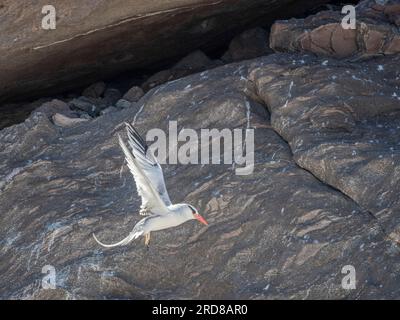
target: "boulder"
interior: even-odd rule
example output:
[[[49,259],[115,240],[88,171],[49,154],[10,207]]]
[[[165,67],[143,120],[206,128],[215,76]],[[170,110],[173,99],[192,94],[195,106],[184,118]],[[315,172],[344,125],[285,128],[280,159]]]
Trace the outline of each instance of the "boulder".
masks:
[[[116,107],[121,108],[129,108],[132,104],[133,103],[127,100],[122,99],[118,100],[116,104],[115,103]]]
[[[118,100],[122,97],[121,93],[118,89],[112,88],[108,88],[104,93],[104,97],[102,103],[106,105],[107,106],[111,106],[116,104]]]
[[[342,20],[345,16],[338,11],[323,11],[303,19],[298,19],[282,20],[275,22],[271,29],[270,42],[270,47],[276,51],[304,52],[308,52],[316,54],[320,56],[328,56],[338,58],[366,58],[374,56],[395,54],[400,52],[400,31],[399,27],[395,25],[396,21],[393,17],[398,17],[400,13],[400,6],[391,4],[391,1],[381,5],[377,5],[375,1],[367,0],[362,2],[356,9],[356,29],[346,29],[342,27]]]
[[[215,67],[221,63],[217,61],[213,61],[206,56],[202,51],[198,50],[183,58],[174,65],[169,69],[163,70],[156,73],[144,82],[142,86],[144,89],[146,91],[154,87],[163,83],[177,79],[191,74]]]
[[[61,115],[67,116],[71,116],[73,115],[73,111],[72,111],[67,103],[61,100],[57,99],[51,99],[53,100],[44,103],[40,105],[40,107],[35,109],[35,112],[41,112],[45,114],[50,118],[56,113],[63,114]]]
[[[269,35],[267,31],[262,28],[258,27],[246,31],[235,37],[230,43],[228,51],[223,55],[221,59],[225,62],[231,62],[254,58],[268,54],[273,52],[269,45]]]
[[[103,82],[96,82],[88,87],[82,92],[82,96],[84,96],[90,98],[100,98],[103,94],[106,89],[106,84]]]
[[[128,101],[131,102],[137,102],[144,94],[143,90],[139,87],[138,86],[134,86],[128,90],[123,96],[123,99]]]
[[[82,97],[72,99],[69,103],[70,107],[75,110],[82,111],[92,116],[93,116],[97,115],[100,110],[101,109],[102,109],[104,105],[100,105],[100,103],[101,99],[88,98],[83,96],[80,96]]]
[[[109,106],[111,107],[108,107],[102,110],[100,113],[102,115],[113,113],[119,110],[115,107],[113,106]]]

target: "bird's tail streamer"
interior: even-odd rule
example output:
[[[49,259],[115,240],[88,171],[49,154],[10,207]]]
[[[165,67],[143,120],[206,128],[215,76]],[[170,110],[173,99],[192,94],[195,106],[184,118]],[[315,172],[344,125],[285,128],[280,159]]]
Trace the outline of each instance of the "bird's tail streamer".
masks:
[[[98,240],[94,233],[93,232],[93,236],[96,242],[102,246],[107,248],[125,245],[129,244],[132,240],[136,239],[143,234],[143,231],[137,231],[133,230],[127,237],[116,243],[112,244],[105,244]]]

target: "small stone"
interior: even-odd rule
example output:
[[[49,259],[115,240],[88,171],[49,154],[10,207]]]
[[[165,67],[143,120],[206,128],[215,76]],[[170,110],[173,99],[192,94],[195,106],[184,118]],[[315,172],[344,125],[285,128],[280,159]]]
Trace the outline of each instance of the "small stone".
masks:
[[[86,112],[92,115],[93,114],[95,113],[97,107],[96,106],[95,102],[88,98],[81,96],[81,97],[71,100],[69,103],[72,108],[75,108]]]
[[[183,58],[172,67],[172,69],[180,70],[201,70],[206,68],[213,64],[211,59],[204,53],[200,50],[196,50]]]
[[[56,113],[59,113],[68,116],[72,116],[73,114],[72,110],[69,108],[68,104],[63,101],[57,99],[53,99],[53,100],[43,103],[40,107],[35,110],[35,112],[42,112],[46,114],[49,118]]]
[[[144,94],[143,89],[137,86],[135,86],[133,87],[127,91],[123,97],[123,99],[132,102],[137,102]]]
[[[213,68],[221,64],[221,61],[212,60],[205,54],[201,50],[196,50],[183,58],[179,61],[173,66],[169,69],[163,70],[156,73],[150,77],[143,83],[142,88],[146,91],[154,87],[163,83],[187,76],[187,75]]]
[[[55,113],[57,114],[53,115],[52,119],[55,125],[62,127],[72,127],[84,122],[88,121],[87,119],[77,118],[71,118],[66,116],[59,113]]]
[[[110,88],[106,90],[104,94],[104,97],[103,101],[110,106],[115,105],[115,104],[121,97],[122,96],[119,90],[114,88]]]
[[[121,99],[117,101],[116,106],[117,107],[122,109],[131,107],[132,103],[129,101],[122,99]]]
[[[82,96],[88,97],[91,98],[99,98],[104,92],[106,88],[106,84],[103,82],[98,82],[93,84],[88,87],[82,92]]]
[[[118,111],[119,110],[115,107],[113,106],[109,106],[111,107],[108,107],[100,112],[101,115],[103,115],[111,113]]]
[[[268,32],[263,29],[260,27],[248,30],[235,37],[230,43],[228,51],[223,55],[221,59],[226,62],[231,62],[243,60],[247,59],[251,59],[271,53],[273,52],[269,47],[269,37]]]
[[[79,118],[90,120],[93,118],[89,115],[89,114],[85,112],[81,112],[79,115]]]

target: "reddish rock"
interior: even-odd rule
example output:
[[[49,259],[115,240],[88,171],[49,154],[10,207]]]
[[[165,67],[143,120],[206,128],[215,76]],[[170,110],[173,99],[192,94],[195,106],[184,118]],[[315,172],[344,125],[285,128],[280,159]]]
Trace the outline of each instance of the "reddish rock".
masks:
[[[386,54],[394,54],[400,52],[399,40],[400,32],[392,23],[397,23],[399,6],[397,5],[377,5],[373,2],[369,1],[364,1],[357,9],[357,20],[356,29],[345,29],[340,25],[344,16],[334,11],[325,11],[303,19],[294,19],[282,21],[278,21],[271,27],[270,46],[276,51],[290,51],[311,52],[318,55],[332,56],[338,58],[343,58],[355,56],[364,57]]]
[[[394,4],[390,5],[387,5],[385,9],[384,8],[384,13],[388,16],[390,20],[398,26],[400,26],[400,4]]]
[[[386,50],[387,53],[390,54],[398,53],[400,50],[400,35],[398,35],[394,37],[388,46]]]

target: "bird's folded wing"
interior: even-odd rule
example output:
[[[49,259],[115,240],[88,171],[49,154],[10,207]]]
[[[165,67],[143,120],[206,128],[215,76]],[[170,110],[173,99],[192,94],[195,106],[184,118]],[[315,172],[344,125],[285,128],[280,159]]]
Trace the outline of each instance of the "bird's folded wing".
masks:
[[[171,205],[171,202],[165,186],[162,170],[159,164],[144,141],[133,127],[126,123],[129,142],[132,152],[128,148],[119,135],[119,142],[125,155],[128,166],[135,179],[137,190],[142,199],[142,209],[148,210],[150,212],[160,214],[164,214],[168,212],[167,206]]]

